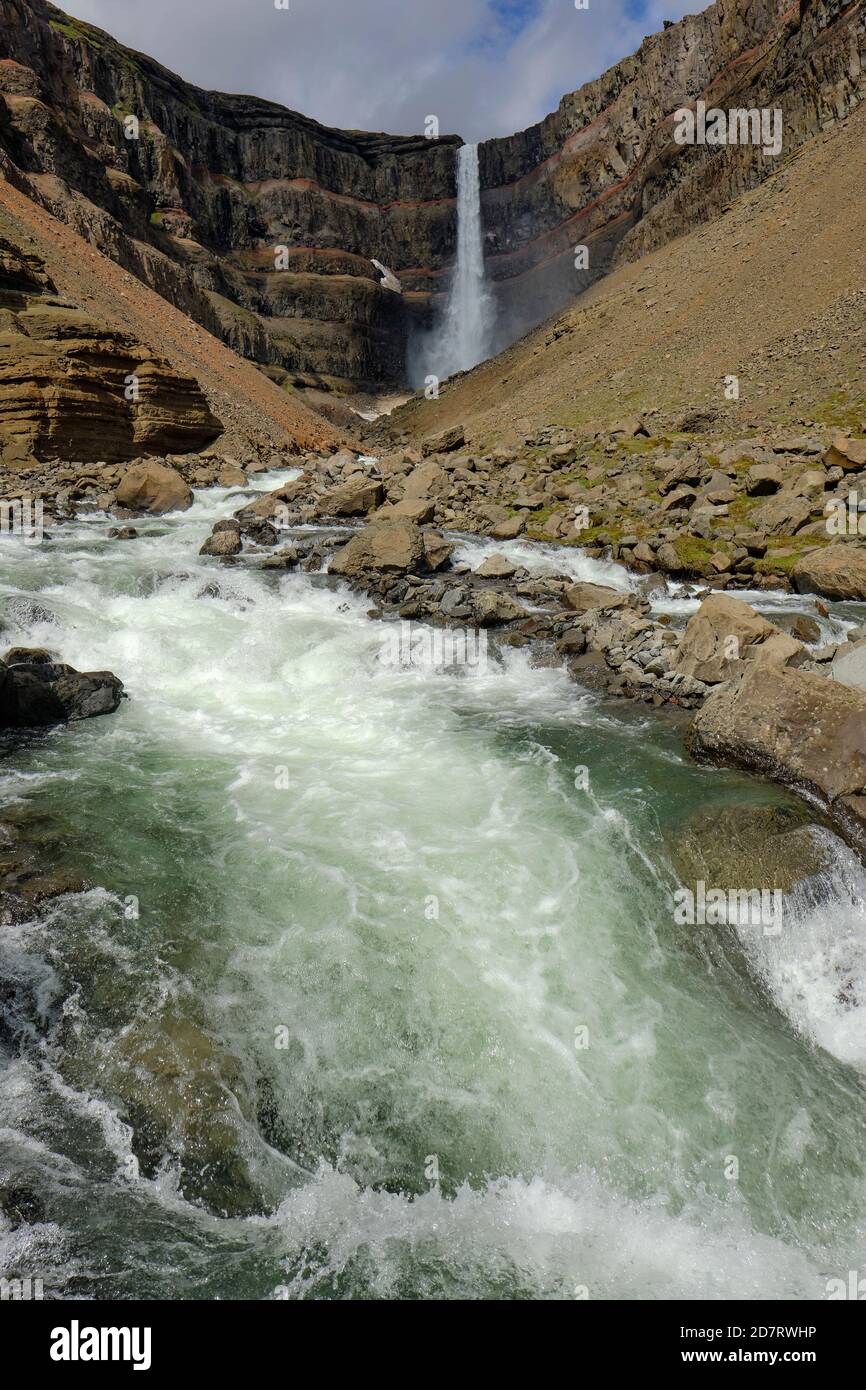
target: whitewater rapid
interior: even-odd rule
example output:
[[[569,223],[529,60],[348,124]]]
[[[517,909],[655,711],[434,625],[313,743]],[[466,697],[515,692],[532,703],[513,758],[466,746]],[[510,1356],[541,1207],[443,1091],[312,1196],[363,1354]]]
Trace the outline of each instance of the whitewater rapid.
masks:
[[[240,496],[214,488],[184,514],[137,524],[139,540],[109,541],[109,518],[83,519],[27,553],[0,548],[0,598],[28,595],[3,643],[49,646],[80,669],[113,669],[130,695],[116,715],[48,733],[7,752],[0,780],[3,807],[62,826],[62,847],[95,887],[54,902],[44,917],[0,933],[0,1180],[33,1195],[31,1219],[0,1226],[0,1268],[40,1276],[58,1296],[317,1298],[812,1298],[863,1257],[866,1199],[862,1122],[866,980],[863,867],[830,835],[831,879],[790,909],[797,928],[778,941],[747,938],[713,964],[671,917],[668,843],[685,816],[701,804],[762,803],[780,794],[742,777],[689,766],[676,729],[644,711],[610,706],[508,648],[477,670],[396,669],[366,601],[321,575],[266,573],[197,556],[214,520],[238,508]],[[631,584],[619,568],[573,557],[582,577]],[[737,1182],[724,1176],[729,1155],[740,1158]]]

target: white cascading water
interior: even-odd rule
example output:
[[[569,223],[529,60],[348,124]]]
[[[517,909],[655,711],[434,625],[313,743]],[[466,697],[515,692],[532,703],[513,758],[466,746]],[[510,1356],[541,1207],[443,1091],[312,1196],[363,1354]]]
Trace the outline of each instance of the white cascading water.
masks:
[[[320,575],[223,565],[199,554],[214,522],[238,510],[240,494],[212,488],[186,512],[136,522],[137,538],[111,539],[111,516],[82,517],[34,548],[0,536],[0,608],[4,645],[47,646],[80,669],[113,669],[131,695],[115,714],[18,742],[0,764],[0,846],[14,824],[45,837],[93,887],[56,900],[33,920],[0,928],[0,1191],[27,1191],[27,1220],[0,1219],[0,1269],[8,1279],[37,1271],[54,1297],[309,1299],[575,1299],[578,1288],[611,1299],[825,1298],[827,1280],[857,1268],[866,1229],[866,1171],[860,1098],[866,1066],[866,875],[860,862],[828,832],[825,879],[791,898],[782,936],[718,934],[714,950],[672,921],[666,847],[682,821],[708,801],[776,797],[734,774],[689,764],[672,729],[579,692],[562,669],[534,668],[527,651],[507,648],[476,670],[400,669],[385,658],[387,625],[366,620],[367,600]],[[495,543],[518,563],[627,588],[629,577],[615,566],[521,541]],[[490,543],[464,537],[457,559],[480,559]],[[743,1155],[739,1182],[724,1175],[728,1153]],[[288,482],[289,473],[258,478],[252,493]]]
[[[442,379],[476,366],[490,355],[494,310],[493,297],[485,274],[478,152],[478,145],[463,145],[458,152],[457,197],[458,244],[456,263],[443,321],[435,340],[431,356],[434,371]]]

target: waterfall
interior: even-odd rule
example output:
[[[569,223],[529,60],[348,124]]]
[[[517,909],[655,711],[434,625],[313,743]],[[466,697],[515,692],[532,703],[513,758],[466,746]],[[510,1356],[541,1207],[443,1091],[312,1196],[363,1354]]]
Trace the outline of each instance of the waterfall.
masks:
[[[494,315],[493,297],[485,275],[478,153],[478,145],[463,145],[458,152],[457,181],[457,217],[458,235],[457,258],[442,322],[435,332],[427,354],[430,370],[441,379],[471,368],[490,356]]]

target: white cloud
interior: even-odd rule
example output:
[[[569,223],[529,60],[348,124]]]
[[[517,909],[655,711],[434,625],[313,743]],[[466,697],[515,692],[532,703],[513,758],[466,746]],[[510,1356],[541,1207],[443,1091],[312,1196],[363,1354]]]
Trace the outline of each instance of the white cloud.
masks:
[[[634,20],[635,0],[590,0],[590,10],[576,11],[572,0],[540,0],[521,32],[508,34],[488,0],[290,0],[289,11],[277,10],[270,0],[68,0],[71,14],[104,28],[127,45],[147,53],[199,86],[266,97],[332,126],[420,134],[427,114],[437,114],[442,130],[476,140],[521,129],[544,117],[560,98],[638,47],[644,35],[661,27],[662,18],[679,18],[687,9],[680,1],[648,0],[642,17]]]

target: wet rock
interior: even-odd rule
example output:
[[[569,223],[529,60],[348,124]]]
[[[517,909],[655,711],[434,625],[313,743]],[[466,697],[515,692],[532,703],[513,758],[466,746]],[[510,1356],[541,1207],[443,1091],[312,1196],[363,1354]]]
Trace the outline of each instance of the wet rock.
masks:
[[[231,557],[239,554],[242,548],[242,541],[239,527],[237,530],[224,528],[219,530],[215,529],[202,546],[199,553],[204,556],[219,558]]]
[[[123,684],[110,672],[80,673],[70,666],[45,660],[39,660],[0,665],[0,727],[15,728],[42,726],[88,718],[112,712],[118,708],[123,694]]]
[[[138,538],[139,532],[133,527],[111,527],[107,533],[109,539],[128,540]]]
[[[821,640],[821,629],[816,620],[806,615],[796,615],[791,624],[792,637],[803,643],[813,644]]]
[[[133,1129],[132,1147],[146,1174],[154,1175],[168,1154],[180,1165],[183,1196],[221,1214],[246,1215],[257,1209],[255,1189],[247,1161],[244,1122],[251,1123],[255,1114],[255,1091],[241,1062],[222,1048],[204,1028],[190,1019],[168,1012],[150,1024],[141,1023],[123,1033],[112,1056],[111,1086],[122,1102]]]
[[[759,887],[789,892],[801,881],[815,876],[828,865],[827,846],[814,831],[811,813],[804,807],[739,805],[708,807],[695,812],[673,838],[670,848],[673,865],[681,882],[687,884],[703,881],[706,885],[725,889]]]
[[[27,664],[51,663],[56,660],[55,656],[47,650],[43,648],[14,647],[9,649],[3,656],[2,661],[8,666]]]
[[[0,607],[0,624],[25,629],[39,625],[58,625],[59,621],[55,614],[39,603],[23,595],[15,595],[3,601]]]

